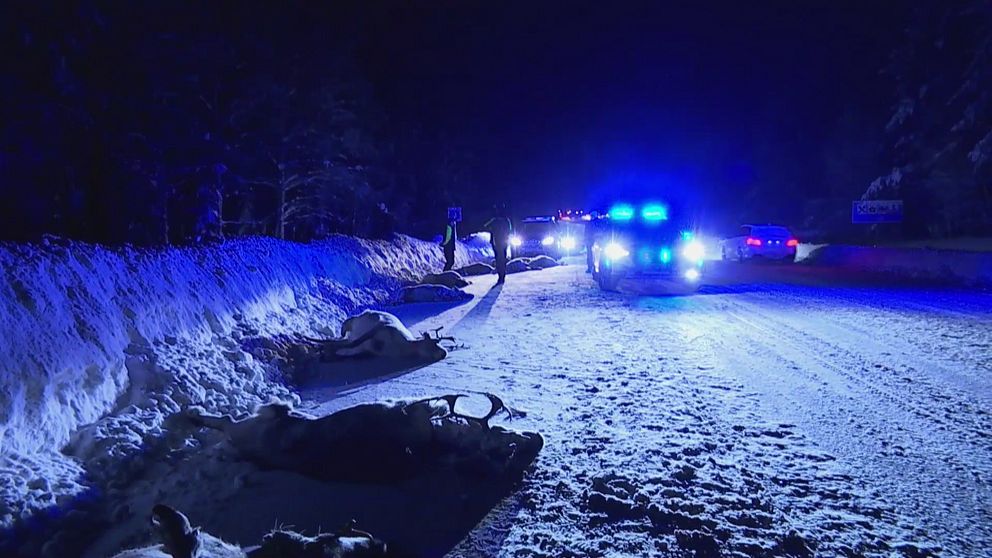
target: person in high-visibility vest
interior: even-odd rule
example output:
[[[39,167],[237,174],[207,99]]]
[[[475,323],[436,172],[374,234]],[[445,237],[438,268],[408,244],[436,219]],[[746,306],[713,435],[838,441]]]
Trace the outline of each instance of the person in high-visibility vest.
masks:
[[[497,284],[501,284],[505,282],[507,262],[507,254],[510,237],[513,232],[512,222],[506,215],[506,209],[502,206],[495,207],[495,216],[488,221],[483,228],[490,233],[490,241],[493,247],[495,255],[495,266],[498,276]]]
[[[449,220],[442,243],[444,253],[445,261],[444,271],[448,271],[453,268],[455,261],[455,252],[457,235],[456,226],[456,222],[453,220]]]

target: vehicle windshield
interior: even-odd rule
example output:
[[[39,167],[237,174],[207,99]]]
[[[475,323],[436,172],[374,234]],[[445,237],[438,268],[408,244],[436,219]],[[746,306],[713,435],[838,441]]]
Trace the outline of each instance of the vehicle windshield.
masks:
[[[678,221],[668,220],[657,222],[646,222],[640,219],[632,219],[628,221],[611,220],[608,227],[613,233],[624,236],[631,236],[644,239],[645,238],[670,240],[680,236],[683,231],[692,230],[686,225]]]
[[[556,231],[555,223],[549,222],[528,222],[521,224],[518,230],[518,234],[522,237],[527,238],[542,238],[549,235],[554,235]]]
[[[751,236],[762,238],[772,238],[776,239],[781,238],[787,238],[791,237],[791,233],[787,228],[778,226],[756,226],[751,228]]]

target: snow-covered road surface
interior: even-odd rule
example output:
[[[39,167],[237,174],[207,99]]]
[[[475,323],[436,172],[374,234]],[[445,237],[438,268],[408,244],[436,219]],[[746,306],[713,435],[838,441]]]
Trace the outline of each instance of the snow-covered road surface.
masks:
[[[381,398],[473,390],[494,392],[529,413],[513,426],[542,431],[547,443],[524,487],[491,513],[450,556],[926,556],[992,557],[992,304],[989,293],[860,285],[836,286],[836,279],[801,268],[761,267],[716,270],[717,283],[690,297],[601,293],[577,265],[511,275],[503,288],[493,286],[492,278],[474,278],[475,301],[437,314],[429,307],[408,306],[397,311],[416,332],[444,325],[464,346],[436,365],[329,397],[325,391],[303,394],[310,405],[326,411]]]

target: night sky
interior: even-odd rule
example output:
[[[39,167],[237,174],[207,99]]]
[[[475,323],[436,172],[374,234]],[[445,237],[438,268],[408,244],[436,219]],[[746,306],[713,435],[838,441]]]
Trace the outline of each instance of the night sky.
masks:
[[[947,60],[967,61],[980,34],[936,56],[926,52],[907,63],[921,74],[884,73],[908,42],[906,27],[930,33],[908,2],[767,1],[763,2],[549,1],[210,2],[152,0],[139,6],[87,0],[60,8],[60,2],[16,5],[1,22],[11,43],[0,72],[7,84],[0,92],[0,169],[11,178],[0,182],[9,203],[0,209],[0,238],[28,240],[48,233],[107,243],[176,244],[254,233],[304,240],[334,233],[380,236],[389,228],[429,238],[442,226],[448,205],[465,206],[466,228],[484,223],[496,202],[506,203],[515,217],[567,208],[604,209],[616,202],[663,201],[685,209],[682,216],[722,233],[744,221],[776,222],[806,229],[845,232],[851,200],[860,198],[872,180],[891,172],[896,159],[884,150],[897,142],[885,130],[903,82],[917,89],[932,74],[948,74],[947,89],[963,71],[945,68]],[[275,196],[280,174],[316,174],[333,157],[342,176],[313,183],[290,198]],[[295,203],[314,216],[280,228],[280,216]],[[933,122],[956,117],[932,94]],[[347,109],[350,120],[329,118],[324,110],[332,100]]]
[[[619,193],[635,197],[682,198],[695,203],[702,215],[733,215],[734,197],[755,183],[767,184],[771,219],[789,213],[788,207],[823,190],[823,149],[844,116],[873,135],[883,127],[892,102],[892,84],[880,73],[901,29],[906,5],[881,2],[578,2],[455,2],[380,6],[379,12],[368,16],[362,59],[385,104],[396,114],[425,114],[473,149],[481,164],[476,179],[482,188],[504,191],[517,212],[540,212],[568,205],[602,205]]]

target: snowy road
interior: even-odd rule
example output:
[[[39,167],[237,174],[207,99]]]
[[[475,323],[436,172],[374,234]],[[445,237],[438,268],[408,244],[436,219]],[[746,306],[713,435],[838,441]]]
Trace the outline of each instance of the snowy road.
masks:
[[[493,391],[529,414],[513,426],[541,431],[548,442],[522,491],[493,512],[451,555],[456,556],[921,556],[992,556],[992,312],[988,293],[883,288],[876,285],[827,286],[834,281],[798,268],[750,267],[745,281],[722,280],[690,298],[601,293],[577,266],[512,275],[503,289],[493,287],[491,277],[474,280],[475,301],[435,315],[413,306],[399,311],[414,331],[445,325],[466,346],[436,365],[325,400],[325,394],[311,393],[311,403],[327,410],[381,398],[469,390]]]

